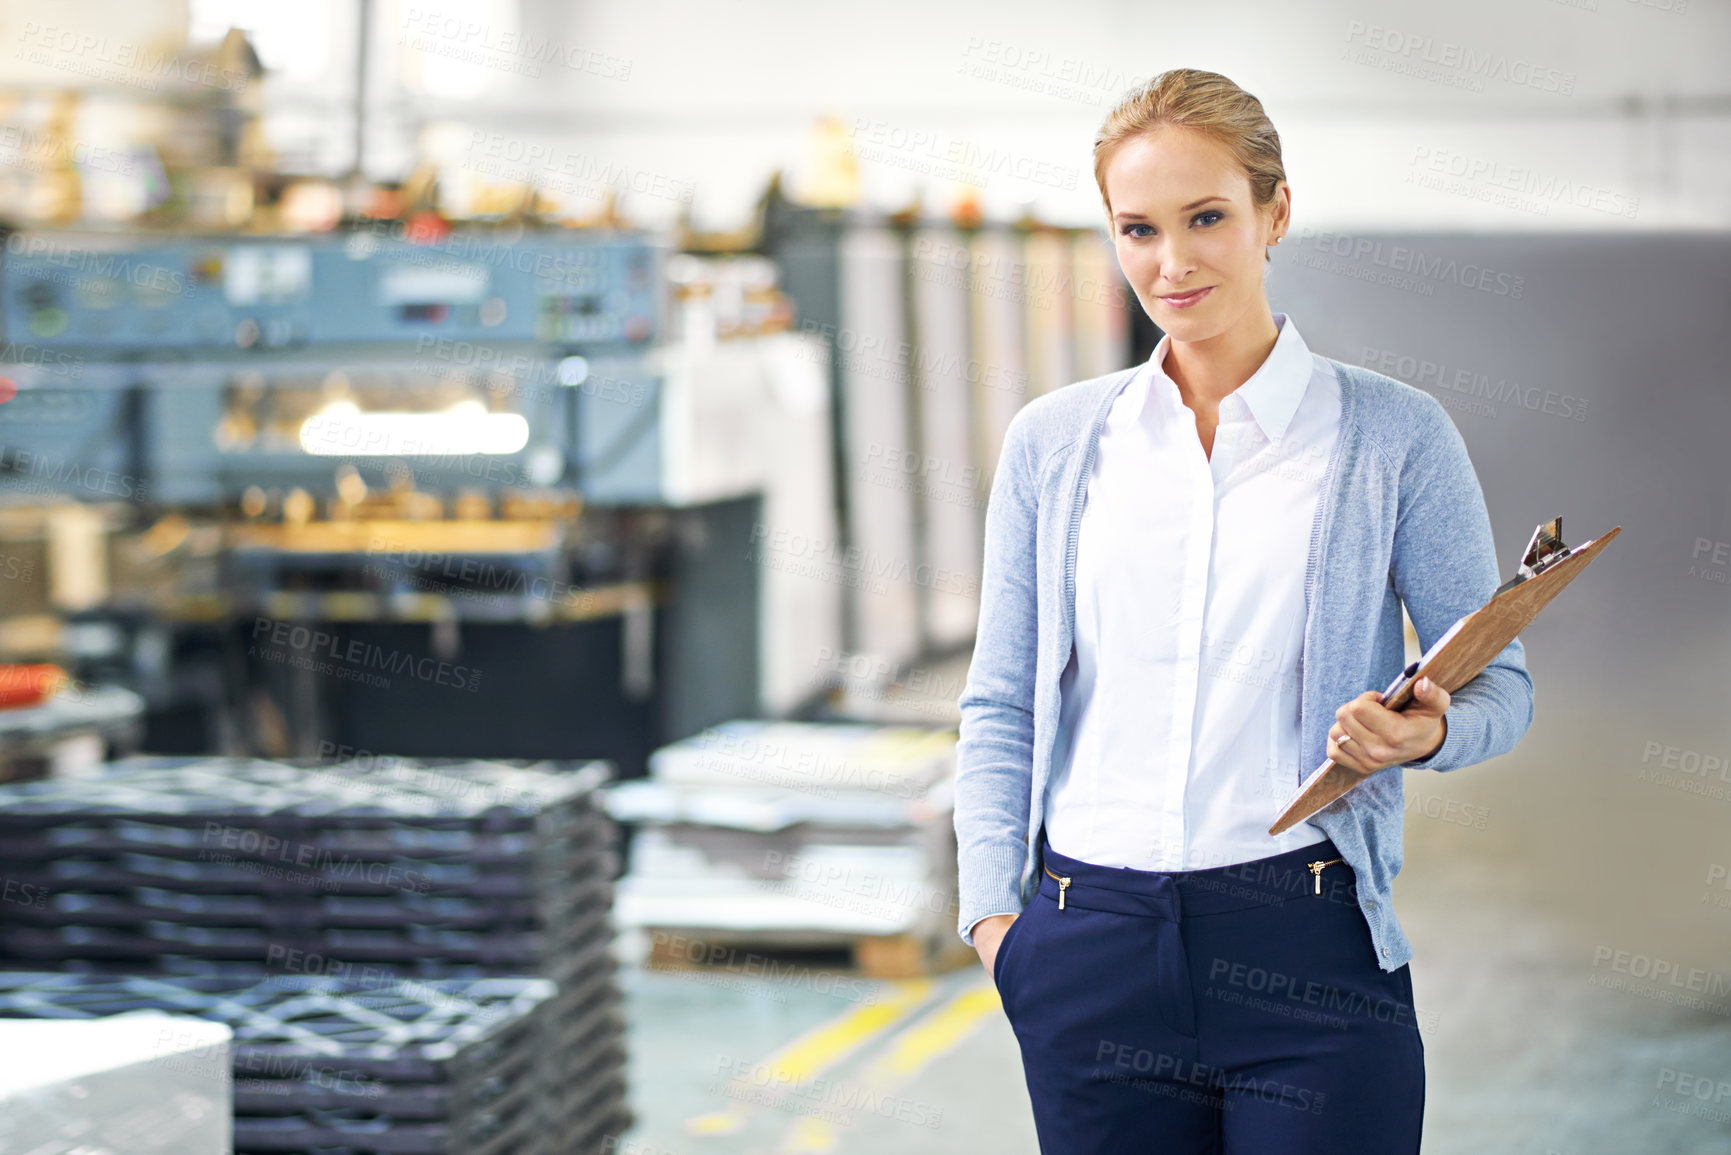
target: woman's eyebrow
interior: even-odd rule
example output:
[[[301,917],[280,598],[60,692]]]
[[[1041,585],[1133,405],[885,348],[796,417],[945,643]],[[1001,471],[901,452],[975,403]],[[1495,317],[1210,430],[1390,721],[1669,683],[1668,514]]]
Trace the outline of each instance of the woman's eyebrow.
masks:
[[[1225,196],[1217,195],[1209,195],[1181,207],[1180,211],[1188,211],[1215,200],[1229,200]],[[1130,212],[1115,213],[1115,219],[1128,220],[1144,220],[1148,219],[1145,214]]]

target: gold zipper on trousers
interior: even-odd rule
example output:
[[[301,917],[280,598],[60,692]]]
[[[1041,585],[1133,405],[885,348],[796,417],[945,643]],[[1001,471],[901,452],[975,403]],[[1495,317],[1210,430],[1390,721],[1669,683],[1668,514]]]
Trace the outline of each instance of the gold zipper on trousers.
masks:
[[[1047,867],[1044,872],[1059,882],[1060,888],[1058,907],[1061,910],[1065,909],[1065,893],[1071,884],[1071,878],[1066,876],[1059,876],[1054,873]]]
[[[1338,857],[1334,859],[1311,862],[1307,865],[1315,878],[1315,894],[1320,895],[1321,891],[1321,872],[1328,865],[1344,862],[1344,858]],[[1045,873],[1059,882],[1059,910],[1065,909],[1066,892],[1072,881],[1070,877],[1058,875],[1051,871],[1049,867],[1044,867]]]
[[[1315,878],[1315,894],[1320,895],[1321,891],[1321,870],[1329,864],[1344,862],[1343,858],[1337,858],[1331,860],[1311,862],[1308,866]]]

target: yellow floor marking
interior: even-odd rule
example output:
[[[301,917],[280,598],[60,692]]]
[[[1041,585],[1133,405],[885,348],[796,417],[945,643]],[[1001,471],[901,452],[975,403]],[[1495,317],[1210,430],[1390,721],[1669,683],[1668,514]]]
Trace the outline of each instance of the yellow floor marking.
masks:
[[[795,1121],[782,1149],[817,1155],[824,1155],[835,1150],[838,1142],[834,1124],[824,1120],[805,1117]]]
[[[983,982],[961,992],[942,1008],[928,1016],[917,1026],[902,1033],[893,1050],[874,1066],[874,1075],[880,1071],[888,1077],[911,1077],[963,1041],[983,1017],[1001,1008],[1001,1004],[996,987]]]
[[[686,1132],[699,1135],[732,1134],[740,1129],[758,1105],[752,1098],[777,1095],[777,1089],[795,1087],[843,1059],[886,1030],[908,1017],[930,997],[934,984],[924,979],[887,984],[890,996],[877,1003],[857,1006],[801,1035],[755,1067],[753,1079],[733,1079],[731,1089],[741,1098],[721,1111],[693,1117],[685,1122]]]
[[[998,993],[992,983],[982,980],[963,989],[942,1006],[899,1034],[887,1052],[874,1061],[863,1077],[859,1088],[850,1089],[844,1097],[847,1102],[863,1102],[869,1106],[913,1081],[921,1071],[964,1041],[986,1017],[1002,1008]],[[834,1120],[815,1117],[800,1118],[784,1135],[780,1149],[783,1155],[826,1155],[839,1147],[839,1133]]]

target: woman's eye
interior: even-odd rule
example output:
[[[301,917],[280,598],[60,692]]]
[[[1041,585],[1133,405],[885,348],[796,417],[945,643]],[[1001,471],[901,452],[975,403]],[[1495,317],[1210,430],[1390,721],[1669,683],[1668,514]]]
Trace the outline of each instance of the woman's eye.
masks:
[[[1194,216],[1193,221],[1207,225],[1211,225],[1222,219],[1224,214],[1216,210],[1206,210]],[[1125,225],[1121,231],[1124,235],[1139,238],[1146,238],[1151,233],[1134,231],[1141,229],[1152,229],[1145,223],[1133,222]]]

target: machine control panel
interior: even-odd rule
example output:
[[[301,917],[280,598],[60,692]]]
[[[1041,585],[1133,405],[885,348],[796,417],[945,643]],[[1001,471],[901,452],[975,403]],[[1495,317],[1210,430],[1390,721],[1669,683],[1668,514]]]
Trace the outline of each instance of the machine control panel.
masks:
[[[0,320],[6,341],[115,357],[169,352],[231,357],[239,353],[439,337],[465,341],[638,348],[652,343],[660,329],[660,250],[649,236],[631,233],[534,234],[512,241],[458,233],[423,244],[362,232],[312,238],[286,237],[183,239],[155,242],[58,233],[16,233],[5,240]]]

